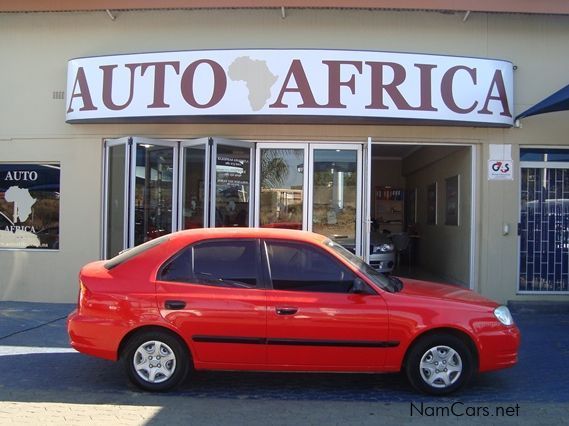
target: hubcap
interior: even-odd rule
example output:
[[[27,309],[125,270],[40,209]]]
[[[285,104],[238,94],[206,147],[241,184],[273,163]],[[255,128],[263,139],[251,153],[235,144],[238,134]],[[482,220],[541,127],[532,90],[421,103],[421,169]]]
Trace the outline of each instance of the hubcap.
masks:
[[[176,358],[172,349],[164,343],[159,341],[148,341],[139,346],[135,352],[133,359],[133,366],[138,376],[145,381],[151,383],[161,383],[169,379],[174,373],[176,366]]]
[[[447,346],[437,346],[427,350],[422,357],[420,363],[420,373],[423,380],[431,386],[437,388],[445,388],[450,386],[458,380],[462,372],[462,360],[459,354],[453,349]]]

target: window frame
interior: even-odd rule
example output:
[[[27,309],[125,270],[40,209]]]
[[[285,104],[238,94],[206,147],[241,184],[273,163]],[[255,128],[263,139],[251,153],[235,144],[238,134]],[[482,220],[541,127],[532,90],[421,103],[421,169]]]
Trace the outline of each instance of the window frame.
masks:
[[[159,268],[156,275],[156,281],[171,283],[177,283],[187,285],[196,285],[228,289],[251,290],[266,290],[266,282],[264,271],[265,266],[261,258],[261,240],[258,238],[212,238],[210,239],[202,239],[191,243],[178,250],[178,251],[167,259]],[[229,242],[231,243],[249,241],[255,242],[256,276],[257,286],[253,287],[236,287],[216,285],[215,283],[209,283],[189,281],[171,280],[164,279],[163,275],[164,271],[171,263],[175,261],[187,251],[187,250],[194,249],[201,244],[208,243],[214,243]],[[192,265],[192,274],[194,274],[193,267]]]
[[[337,292],[315,291],[295,289],[280,289],[274,288],[269,255],[268,243],[273,242],[280,243],[301,245],[309,248],[329,259],[331,261],[336,263],[347,271],[352,274],[354,280],[359,279],[363,281],[365,285],[369,290],[369,293],[361,294],[362,295],[376,294],[377,292],[355,271],[351,267],[324,248],[310,242],[272,238],[263,238],[261,242],[262,258],[264,266],[264,276],[266,276],[266,288],[269,290],[281,291],[289,293],[306,293],[328,295],[356,295],[359,293],[343,292]]]

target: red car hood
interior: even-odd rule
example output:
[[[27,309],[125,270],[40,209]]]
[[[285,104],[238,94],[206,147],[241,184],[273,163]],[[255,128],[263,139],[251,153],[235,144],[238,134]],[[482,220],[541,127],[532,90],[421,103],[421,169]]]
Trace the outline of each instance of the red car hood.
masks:
[[[476,293],[470,290],[462,288],[457,286],[430,282],[407,279],[402,279],[404,285],[401,294],[412,296],[429,297],[439,299],[474,304],[481,306],[486,306],[492,308],[499,306],[499,304]]]

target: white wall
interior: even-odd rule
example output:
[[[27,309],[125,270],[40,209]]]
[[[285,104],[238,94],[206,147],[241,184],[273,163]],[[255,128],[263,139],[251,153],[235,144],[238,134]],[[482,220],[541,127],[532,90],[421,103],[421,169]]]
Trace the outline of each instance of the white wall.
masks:
[[[417,222],[416,229],[420,237],[417,242],[418,246],[418,255],[415,261],[425,269],[465,287],[469,287],[470,275],[471,201],[471,190],[472,180],[470,147],[424,147],[405,159],[404,164],[407,181],[407,190],[417,188]],[[445,225],[446,191],[446,183],[445,179],[459,175],[459,226]],[[437,224],[429,224],[427,220],[427,186],[437,182]]]

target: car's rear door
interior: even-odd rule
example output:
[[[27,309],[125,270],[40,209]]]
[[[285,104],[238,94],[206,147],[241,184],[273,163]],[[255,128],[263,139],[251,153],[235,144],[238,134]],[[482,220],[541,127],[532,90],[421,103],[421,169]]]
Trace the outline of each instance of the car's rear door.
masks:
[[[396,344],[388,340],[388,310],[380,294],[355,294],[351,292],[357,276],[334,256],[321,248],[308,243],[267,240],[263,242],[268,262],[268,271],[273,288],[267,290],[267,358],[269,366],[295,370],[378,371],[384,363],[386,352]]]
[[[157,301],[163,317],[182,333],[191,346],[196,367],[213,368],[240,368],[245,365],[251,368],[263,368],[266,361],[266,294],[261,281],[260,250],[260,241],[256,239],[224,239],[199,242],[182,250],[160,269],[156,286]]]

